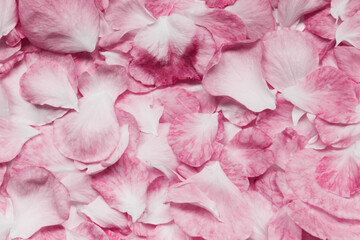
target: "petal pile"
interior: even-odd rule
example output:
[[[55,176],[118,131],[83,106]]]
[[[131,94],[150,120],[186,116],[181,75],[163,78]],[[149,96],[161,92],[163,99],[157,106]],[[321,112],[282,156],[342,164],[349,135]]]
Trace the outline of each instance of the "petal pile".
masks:
[[[1,0],[0,7],[0,240],[318,240],[360,240],[360,0],[46,0]]]

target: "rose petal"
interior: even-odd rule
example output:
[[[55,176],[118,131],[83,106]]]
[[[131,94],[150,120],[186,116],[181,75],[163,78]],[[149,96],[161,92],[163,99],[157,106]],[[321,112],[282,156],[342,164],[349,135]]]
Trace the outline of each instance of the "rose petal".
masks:
[[[342,23],[341,23],[336,32],[336,45],[338,45],[342,42],[345,42],[350,44],[359,49],[360,49],[360,29],[359,25],[360,21],[360,12],[357,12],[355,15],[347,19]]]
[[[360,50],[356,48],[348,46],[337,46],[334,51],[338,67],[354,80],[357,82],[360,82],[360,69],[357,67],[360,62]]]
[[[16,25],[18,20],[17,9],[17,5],[16,1],[12,0],[5,0],[3,1],[2,2],[2,7],[0,11],[0,15],[2,16],[0,22],[0,38],[8,34]]]

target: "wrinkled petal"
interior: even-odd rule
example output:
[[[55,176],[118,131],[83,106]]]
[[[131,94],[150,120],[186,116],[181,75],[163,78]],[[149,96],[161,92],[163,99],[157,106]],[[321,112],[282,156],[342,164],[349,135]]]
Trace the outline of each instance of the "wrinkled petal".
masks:
[[[277,212],[270,221],[268,229],[268,237],[269,239],[280,240],[286,239],[301,240],[302,238],[302,230],[299,226],[295,224],[291,218],[289,216],[287,212],[287,208],[286,206],[277,211]]]
[[[57,52],[70,53],[86,51],[90,52],[94,51],[97,41],[99,33],[99,15],[94,3],[86,0],[79,0],[75,2],[71,2],[64,0],[54,2],[50,2],[42,0],[21,0],[19,3],[19,16],[25,34],[32,44],[44,49]]]
[[[306,28],[308,30],[314,34],[324,38],[329,39],[331,40],[335,38],[335,33],[338,26],[337,22],[336,21],[329,13],[329,8],[324,8],[324,9],[313,15],[312,15],[305,20]]]
[[[29,167],[19,172],[10,178],[7,188],[10,197],[14,208],[14,224],[11,230],[10,236],[13,238],[19,237],[28,238],[41,228],[47,226],[55,225],[63,223],[69,216],[70,204],[70,197],[66,188],[48,171],[42,168],[34,167]]]
[[[231,97],[252,111],[259,112],[265,109],[275,109],[275,97],[268,88],[261,72],[261,44],[251,44],[233,48],[225,49],[222,53],[221,58],[218,64],[211,68],[204,78],[203,83],[204,88],[211,94],[217,96],[227,96]]]
[[[186,114],[178,116],[171,124],[168,136],[168,141],[178,160],[192,166],[198,167],[210,159],[214,152],[214,144],[218,131],[219,125],[218,114],[208,114],[195,113],[191,114]]]
[[[205,0],[206,4],[209,8],[224,8],[230,5],[232,5],[237,1],[235,0]]]

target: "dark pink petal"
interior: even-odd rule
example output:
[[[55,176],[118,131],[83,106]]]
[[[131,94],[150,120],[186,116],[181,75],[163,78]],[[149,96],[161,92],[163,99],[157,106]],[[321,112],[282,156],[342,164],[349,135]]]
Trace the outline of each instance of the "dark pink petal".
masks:
[[[158,18],[162,16],[168,16],[172,10],[174,5],[177,1],[178,0],[145,0],[145,6],[148,11],[156,18]]]
[[[324,9],[305,19],[306,29],[308,30],[312,33],[317,35],[323,38],[329,39],[331,40],[335,38],[335,33],[338,26],[337,22],[336,21],[329,13],[329,8],[324,8]]]
[[[246,27],[243,22],[238,16],[234,14],[229,11],[217,9],[213,9],[215,10],[210,10],[201,12],[197,14],[197,13],[190,15],[197,25],[203,26],[211,32],[218,46],[229,44],[233,44],[242,41],[240,40],[245,40],[247,36],[246,31]]]
[[[231,183],[222,170],[218,162],[214,164],[207,166],[199,173],[189,178],[184,182],[174,186],[180,193],[183,189],[187,191],[191,190],[191,187],[197,188],[201,193],[206,195],[213,203],[218,211],[220,219],[216,218],[213,214],[204,208],[195,204],[192,204],[187,201],[183,203],[172,198],[171,213],[174,218],[176,224],[184,231],[191,236],[199,236],[205,239],[220,240],[220,239],[227,240],[239,238],[246,239],[251,235],[253,224],[247,202],[241,192]]]
[[[28,238],[41,228],[47,226],[56,225],[62,223],[69,218],[70,202],[70,197],[66,188],[48,171],[42,168],[34,167],[29,167],[13,175],[8,182],[7,191],[11,199],[14,209],[14,224],[11,230],[10,236],[13,238],[19,237]]]
[[[6,162],[10,161],[16,157],[20,152],[24,144],[30,139],[40,133],[32,127],[8,120],[0,118],[0,151],[1,153],[0,158],[0,162]]]
[[[196,26],[194,22],[190,19],[181,15],[174,14],[158,19],[156,22],[141,29],[137,34],[134,40],[134,48],[130,51],[133,59],[129,66],[129,72],[135,79],[146,85],[152,85],[161,86],[173,84],[179,80],[200,79],[205,72],[208,64],[214,53],[216,48],[215,43],[211,35],[206,29]]]
[[[1,14],[0,27],[0,38],[6,35],[16,26],[18,19],[17,10],[17,6],[16,1],[12,0],[5,0],[1,2],[0,16]]]
[[[161,102],[164,107],[164,111],[162,116],[160,120],[162,122],[170,122],[174,120],[178,115],[189,113],[199,112],[200,108],[200,103],[198,99],[195,94],[188,91],[183,88],[176,87],[174,88],[166,88],[162,89],[157,92],[155,92],[155,96],[157,100]]]
[[[54,2],[50,2],[42,0],[21,0],[19,3],[19,16],[25,34],[32,44],[44,49],[57,52],[70,53],[86,51],[90,52],[94,51],[97,41],[99,33],[99,16],[98,11],[93,1],[89,2],[86,0],[78,0],[75,2],[71,2],[64,0]]]
[[[121,66],[116,66],[100,65],[96,70],[95,74],[91,75],[87,73],[82,74],[79,83],[79,89],[84,97],[88,97],[97,95],[101,93],[105,93],[115,102],[116,98],[121,94],[126,91],[127,87],[127,83],[130,77],[129,77],[125,68]]]
[[[326,5],[328,1],[324,0],[280,0],[278,6],[278,10],[279,22],[281,26],[285,27],[289,27],[292,25],[303,16],[306,14],[313,12],[320,9]]]
[[[0,81],[6,94],[8,99],[9,113],[11,118],[17,121],[25,124],[38,126],[39,125],[43,125],[49,123],[62,116],[68,111],[64,109],[55,108],[48,106],[40,106],[34,105],[24,100],[20,94],[20,79],[22,75],[26,72],[27,68],[24,62],[21,62],[14,67],[9,73],[0,75]]]
[[[305,33],[292,30],[283,29],[270,33],[265,37],[264,42],[263,67],[266,80],[277,90],[282,91],[286,88],[291,86],[317,68],[319,61],[318,53],[311,40]],[[302,48],[302,52],[298,50]]]
[[[227,7],[226,9],[240,17],[246,27],[247,35],[251,40],[256,40],[263,37],[266,33],[270,31],[275,29],[275,20],[273,16],[271,6],[268,0],[237,0],[234,5]]]
[[[346,19],[343,23],[341,23],[336,32],[336,45],[337,45],[343,42],[350,44],[359,49],[360,49],[360,12],[358,11],[355,15],[351,17]]]
[[[116,100],[115,108],[129,113],[134,117],[138,125],[140,130],[145,133],[149,133],[157,135],[157,131],[160,119],[163,113],[164,108],[160,102],[155,100],[155,97],[151,94],[133,94],[128,92],[122,95]]]
[[[143,4],[140,0],[125,0],[121,1],[113,0],[109,0],[109,6],[105,12],[105,18],[112,28],[119,31],[120,36],[122,36],[131,30],[140,29],[154,22],[155,18],[148,12]]]
[[[93,181],[93,186],[101,195],[110,207],[125,213],[126,212],[131,216],[134,223],[140,216],[141,216],[146,207],[146,191],[149,183],[148,172],[144,164],[135,158],[131,159],[124,155],[117,163],[98,175],[94,176]]]
[[[62,240],[67,239],[66,234],[66,232],[63,226],[58,225],[56,226],[45,227],[40,230],[37,232],[31,237],[27,240]]]
[[[263,77],[261,71],[261,67],[262,49],[260,44],[249,44],[225,49],[222,53],[221,58],[218,64],[211,68],[205,76],[202,83],[204,88],[211,94],[215,96],[228,96],[234,99],[252,111],[259,112],[265,109],[275,109],[275,97],[268,88],[266,82]]]
[[[344,148],[348,147],[358,140],[360,136],[360,125],[358,124],[345,125],[339,124],[331,124],[317,117],[314,123],[319,134],[321,141],[327,145],[330,145],[337,148]]]
[[[299,226],[295,224],[291,218],[289,216],[287,212],[287,206],[282,207],[284,208],[279,209],[275,215],[274,215],[269,224],[268,231],[268,239],[279,240],[285,240],[289,239],[296,240],[301,240],[302,238],[302,230]]]
[[[304,203],[297,199],[288,205],[288,212],[293,221],[306,231],[322,239],[343,239],[356,240],[360,234],[360,220],[354,220],[340,219],[316,207],[309,204]]]
[[[224,8],[230,5],[232,5],[237,1],[235,0],[205,0],[206,4],[209,8]]]
[[[360,147],[358,142],[349,147],[345,149],[341,150],[335,150],[324,153],[324,157],[319,162],[315,172],[315,175],[317,182],[320,186],[328,191],[343,197],[350,197],[359,189],[360,185],[360,159],[358,155],[359,147]]]
[[[119,131],[120,127],[117,121],[113,105],[113,99],[105,93],[83,98],[79,100],[79,112],[72,111],[62,118],[55,121],[54,126],[54,143],[58,150],[66,157],[85,163],[99,162],[109,157],[118,145],[120,137]]]
[[[251,122],[256,119],[257,115],[253,112],[247,109],[247,108],[233,100],[229,98],[224,98],[219,102],[218,109],[219,110],[221,110],[225,118],[229,120],[232,123],[238,126],[245,126],[249,124]]]
[[[165,224],[171,222],[173,219],[170,213],[170,205],[167,201],[169,184],[171,184],[166,177],[159,177],[153,181],[149,186],[147,190],[147,205],[144,213],[138,221],[143,223],[156,225]]]
[[[286,180],[288,185],[295,195],[296,197],[305,202],[318,207],[326,211],[339,218],[355,219],[359,219],[360,213],[360,201],[359,203],[360,194],[358,193],[354,194],[351,198],[344,198],[329,192],[318,184],[316,177],[316,170],[320,163],[320,162],[323,157],[323,153],[309,149],[305,149],[293,155],[292,159],[289,162],[286,169]]]
[[[168,142],[167,136],[168,136],[170,128],[170,124],[164,123],[159,125],[158,130],[158,135],[156,136],[150,133],[142,133],[140,136],[137,149],[136,156],[139,159],[147,165],[155,168],[163,172],[166,176],[171,177],[179,164],[179,163]]]
[[[185,114],[178,117],[172,122],[168,136],[168,141],[178,160],[192,166],[196,167],[200,166],[211,158],[215,150],[214,142],[215,142],[219,127],[218,114],[208,114],[194,113],[192,114]]]
[[[44,105],[49,105],[55,107],[77,109],[77,104],[78,100],[76,95],[77,91],[77,84],[74,61],[70,55],[58,55],[45,53],[39,55],[39,59],[29,67],[25,74],[22,75],[20,82],[20,90],[23,98],[33,104]]]
[[[305,79],[296,83],[296,85],[286,88],[283,92],[284,97],[295,105],[303,110],[316,115],[327,121],[335,123],[348,123],[357,122],[357,116],[355,113],[358,102],[356,95],[356,84],[341,71],[333,67],[323,67],[307,75]]]
[[[334,51],[338,67],[343,71],[355,81],[360,83],[360,69],[357,67],[360,63],[360,50],[356,48],[349,46],[337,46]]]

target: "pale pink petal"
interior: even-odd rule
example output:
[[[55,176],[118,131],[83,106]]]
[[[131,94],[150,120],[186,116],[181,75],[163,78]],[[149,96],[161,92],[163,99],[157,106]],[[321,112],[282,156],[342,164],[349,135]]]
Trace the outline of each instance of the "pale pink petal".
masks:
[[[273,16],[271,6],[268,0],[237,0],[234,5],[227,7],[226,9],[240,17],[240,18],[244,23],[246,27],[248,39],[249,38],[252,40],[256,40],[263,37],[266,33],[270,31],[275,29],[275,20]]]
[[[289,27],[298,21],[300,18],[306,14],[313,12],[320,9],[325,6],[328,2],[325,0],[280,0],[278,6],[278,10],[279,22],[281,26],[285,27]]]
[[[360,2],[356,0],[348,0],[346,4],[345,11],[342,15],[344,16],[344,20],[350,17],[351,17],[358,12],[359,9],[360,11]],[[338,1],[342,1],[344,0],[340,0]]]
[[[70,198],[72,202],[73,203],[77,204],[79,203],[84,204],[88,204],[98,196],[98,193],[92,188],[91,183],[91,177],[86,174],[86,173],[78,171],[71,171],[73,172],[61,173],[56,174],[56,175],[60,180],[62,184],[66,187],[70,194]]]
[[[196,24],[204,27],[209,30],[212,34],[218,46],[229,44],[233,44],[242,41],[240,40],[245,40],[247,36],[246,31],[246,27],[243,22],[238,16],[234,14],[229,11],[217,9],[209,10],[198,13],[188,15],[194,20]]]
[[[312,15],[305,20],[306,28],[308,30],[312,33],[317,35],[323,38],[329,39],[331,40],[335,38],[335,33],[338,26],[338,25],[336,21],[329,13],[329,8],[324,8],[324,9]]]
[[[332,16],[334,18],[335,18],[337,22],[339,19],[339,18],[343,20],[346,18],[346,15],[345,15],[348,2],[350,1],[348,0],[331,0],[331,8],[329,12]]]
[[[357,122],[357,117],[355,113],[358,102],[356,95],[356,84],[347,76],[339,70],[333,67],[323,67],[307,75],[305,79],[296,83],[296,85],[286,88],[283,92],[284,97],[295,105],[303,110],[316,115],[327,121],[335,123],[348,123]]]
[[[249,124],[251,122],[256,119],[257,115],[253,112],[249,110],[245,107],[232,99],[228,98],[224,98],[219,102],[218,109],[219,110],[221,110],[225,118],[229,120],[232,123],[238,126],[245,126]]]
[[[22,75],[26,72],[27,68],[23,61],[15,66],[9,73],[0,75],[0,83],[7,94],[10,117],[11,118],[19,122],[31,125],[43,125],[49,123],[62,116],[68,111],[64,109],[55,108],[48,106],[40,106],[34,105],[24,100],[20,94],[20,79]]]
[[[270,33],[265,37],[264,42],[263,68],[266,80],[277,90],[282,91],[286,88],[291,86],[317,68],[319,61],[318,53],[313,43],[306,33],[292,30],[283,29]],[[302,48],[302,52],[298,50]]]
[[[328,191],[343,197],[350,197],[359,189],[360,185],[360,159],[357,152],[358,152],[360,147],[360,143],[358,142],[347,148],[342,150],[338,150],[328,151],[324,153],[324,157],[319,162],[315,172],[315,175],[317,182],[320,186]]]
[[[134,223],[142,214],[146,207],[146,191],[149,183],[148,172],[144,164],[135,158],[130,159],[129,157],[123,156],[117,163],[98,175],[94,176],[93,181],[93,186],[101,195],[110,207],[125,213],[126,211],[132,218]]]
[[[184,231],[191,236],[198,236],[206,239],[219,240],[247,239],[251,235],[253,223],[247,203],[241,192],[231,183],[222,170],[218,162],[207,166],[199,173],[191,177],[184,182],[179,184],[179,191],[182,187],[193,186],[197,188],[211,200],[215,203],[221,220],[220,222],[212,213],[205,209],[189,203],[171,203],[171,213],[174,218],[176,224]]]
[[[1,14],[0,27],[0,38],[8,34],[16,25],[18,20],[17,9],[17,4],[15,0],[5,0],[1,2],[0,16]]]
[[[236,185],[237,179],[242,176],[251,177],[256,177],[264,173],[274,162],[274,157],[272,152],[266,148],[270,146],[272,142],[269,136],[257,128],[248,128],[242,130],[236,134],[229,144],[225,146],[220,156],[220,163],[226,174]]]
[[[121,1],[113,0],[109,0],[109,6],[105,12],[105,18],[113,29],[119,31],[120,36],[122,36],[131,30],[140,29],[154,22],[155,20],[153,16],[148,12],[143,4],[141,0],[125,0]]]
[[[290,216],[294,221],[297,224],[302,228],[313,235],[318,237],[322,239],[344,239],[355,240],[359,238],[360,232],[360,220],[354,220],[340,219],[335,217],[329,213],[326,212],[309,204],[304,203],[298,200],[296,200],[288,205],[288,212]]]
[[[217,96],[227,96],[231,97],[249,109],[255,112],[259,112],[265,109],[275,109],[275,97],[268,88],[266,82],[263,77],[261,71],[261,67],[262,49],[260,44],[247,44],[223,50],[219,63],[210,69],[208,73],[206,74],[202,83],[204,88],[211,94]]]
[[[168,141],[178,160],[192,166],[196,167],[200,166],[211,158],[215,149],[214,142],[216,139],[219,127],[218,114],[208,114],[194,113],[192,114],[185,114],[178,117],[172,122],[168,136]]]
[[[357,82],[360,82],[360,71],[359,67],[357,67],[360,63],[360,50],[356,48],[349,46],[337,46],[334,51],[338,67],[354,80]]]
[[[66,239],[69,240],[108,240],[108,238],[104,231],[98,226],[93,223],[89,222],[84,222],[75,228],[71,230],[67,230],[66,233]]]
[[[168,223],[170,224],[162,225],[158,225],[149,235],[147,239],[150,240],[189,240],[194,239],[189,236],[183,231],[174,223]]]
[[[152,85],[161,86],[173,84],[179,80],[186,80],[193,79],[200,80],[206,71],[207,66],[215,51],[215,43],[211,35],[206,29],[196,26],[191,19],[181,15],[175,14],[168,16],[159,18],[156,22],[141,29],[137,34],[134,40],[134,47],[130,52],[133,58],[129,66],[129,72],[135,79],[147,85]]]
[[[27,167],[42,167],[54,173],[61,172],[70,172],[75,170],[74,163],[70,160],[63,156],[56,148],[54,144],[53,137],[53,127],[50,125],[39,128],[40,134],[29,140],[24,146],[22,150],[15,160],[10,170],[11,175]]]
[[[282,207],[284,208],[279,209],[275,215],[274,215],[269,224],[268,231],[268,239],[277,240],[285,240],[289,239],[296,240],[302,240],[302,230],[299,226],[295,224],[291,218],[289,216],[287,212],[287,206]]]
[[[99,33],[99,16],[98,11],[93,1],[89,2],[86,0],[79,0],[75,2],[71,2],[64,0],[54,2],[50,2],[41,0],[19,0],[19,16],[25,34],[32,44],[44,49],[57,52],[70,53],[86,51],[90,52],[94,51],[97,41]]]
[[[4,41],[0,39],[0,63],[4,63],[8,59],[19,51],[21,47],[21,44],[18,44],[13,47],[7,45]]]
[[[189,113],[199,112],[200,108],[200,103],[198,99],[195,94],[188,91],[183,88],[176,87],[174,88],[165,88],[158,91],[154,93],[157,100],[161,102],[164,107],[164,111],[162,116],[160,120],[162,122],[170,122],[174,120],[178,115]]]
[[[127,225],[128,221],[125,215],[114,209],[109,206],[104,200],[101,196],[99,196],[93,201],[87,205],[80,208],[80,211],[90,218],[93,222],[100,226],[104,228],[118,228],[123,229],[127,228]]]
[[[58,150],[66,157],[85,163],[99,162],[107,158],[111,155],[118,145],[120,137],[119,130],[120,127],[117,121],[113,105],[113,100],[106,92],[86,98],[86,97],[79,100],[79,112],[72,111],[62,118],[55,121],[54,126],[54,143]]]
[[[55,225],[63,223],[69,216],[70,204],[70,197],[68,192],[64,186],[48,171],[42,168],[34,167],[29,167],[19,172],[11,177],[8,183],[7,190],[12,202],[14,210],[14,224],[11,230],[10,236],[13,238],[19,237],[28,238],[41,228],[47,226]]]
[[[341,23],[336,32],[336,45],[338,45],[343,42],[350,44],[359,49],[360,49],[360,12],[358,11],[355,15],[347,19],[342,23]]]
[[[32,127],[8,120],[0,118],[0,151],[1,153],[0,158],[0,162],[6,162],[10,161],[16,157],[20,152],[24,144],[30,139],[40,133]]]
[[[29,67],[25,74],[22,75],[20,82],[20,90],[23,98],[33,104],[46,105],[65,108],[77,109],[77,104],[78,100],[76,95],[77,91],[77,84],[74,61],[70,55],[58,55],[46,53],[39,55],[39,59]]]
[[[95,74],[91,75],[88,73],[83,73],[79,81],[79,89],[83,96],[87,97],[96,95],[100,93],[105,93],[109,95],[114,102],[117,97],[121,94],[126,91],[128,79],[130,78],[127,73],[125,68],[121,66],[114,66],[100,65],[96,70]]]
[[[169,223],[173,219],[170,213],[170,204],[166,202],[168,194],[168,190],[170,182],[166,177],[159,177],[152,182],[149,186],[147,190],[147,205],[145,210],[141,218],[137,221],[144,223],[156,225]]]
[[[254,191],[248,191],[246,194],[247,199],[250,210],[250,215],[253,221],[253,230],[252,234],[250,238],[251,240],[255,240],[268,239],[267,237],[268,233],[268,227],[271,219],[275,213],[275,209],[272,206],[271,202],[269,201],[258,192]]]
[[[316,180],[316,170],[320,162],[323,157],[323,153],[309,149],[305,149],[293,155],[292,159],[289,162],[286,169],[286,180],[290,188],[299,199],[305,202],[318,207],[326,211],[337,217],[351,219],[359,219],[360,213],[360,194],[356,193],[350,198],[344,198],[334,194],[321,187]]]
[[[163,172],[166,176],[171,177],[179,164],[179,163],[168,142],[167,136],[170,128],[170,124],[164,123],[159,125],[158,130],[158,135],[156,136],[152,134],[142,133],[140,136],[136,156],[139,159],[147,165],[155,168]]]
[[[75,167],[79,169],[79,170],[86,171],[86,173],[91,175],[94,174],[98,173],[104,170],[108,167],[114,164],[119,160],[126,150],[129,145],[130,138],[129,133],[129,126],[125,124],[125,125],[121,126],[119,130],[119,134],[120,136],[119,140],[118,145],[113,152],[109,157],[100,162],[94,163],[86,163],[75,161]]]
[[[157,135],[157,130],[159,123],[159,121],[163,113],[164,108],[159,101],[155,101],[154,95],[148,94],[138,94],[140,95],[129,93],[125,93],[120,96],[117,100],[115,106],[116,109],[122,110],[129,113],[134,116],[136,120],[140,130],[145,133],[149,133]]]
[[[331,124],[317,117],[314,123],[319,134],[321,141],[327,145],[330,145],[337,148],[344,148],[348,147],[358,140],[360,136],[360,125],[358,124],[345,125],[339,124]]]
[[[7,94],[0,84],[0,118],[7,119],[8,119],[10,114],[9,111],[9,104]]]
[[[228,121],[224,121],[224,131],[223,138],[221,142],[222,143],[225,145],[229,143],[233,138],[242,128]]]

